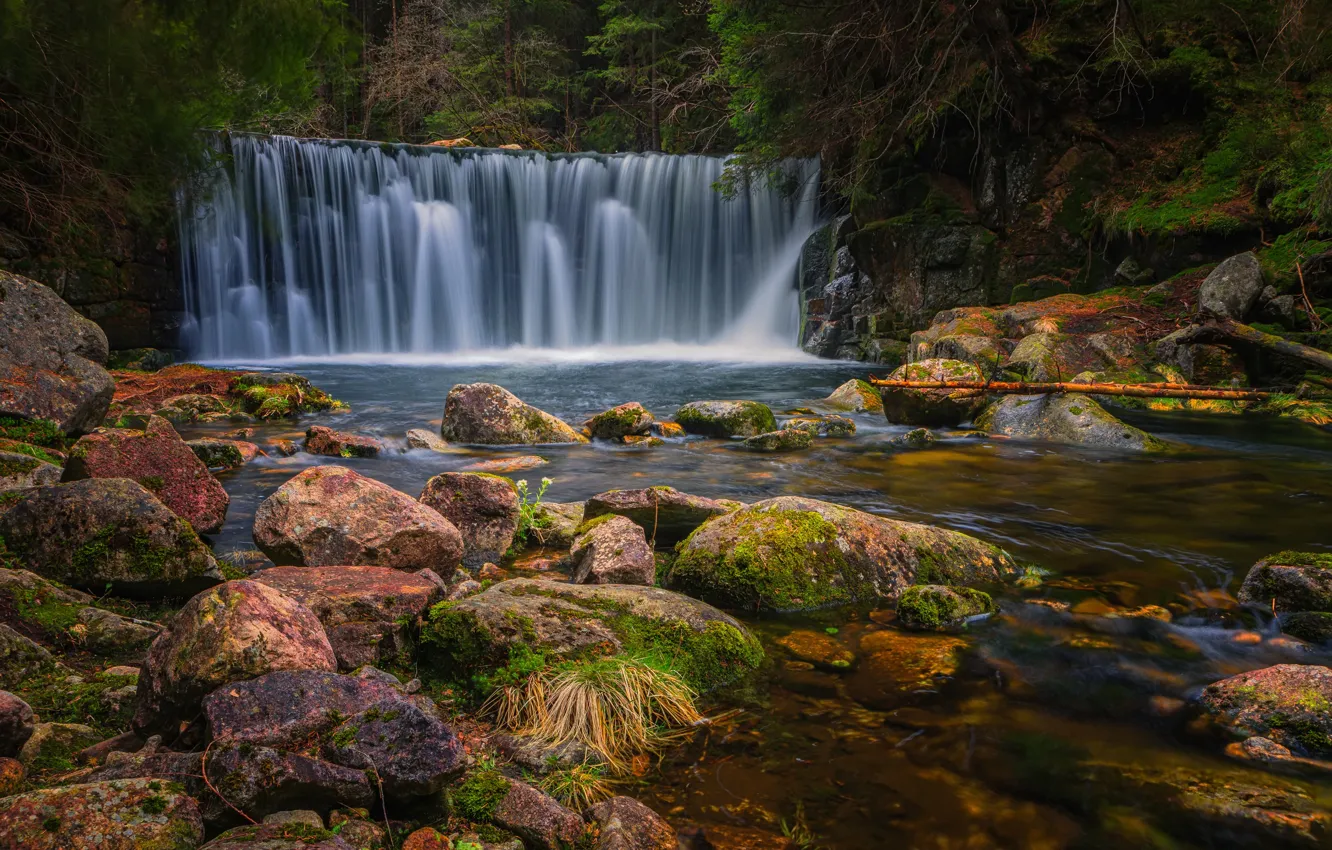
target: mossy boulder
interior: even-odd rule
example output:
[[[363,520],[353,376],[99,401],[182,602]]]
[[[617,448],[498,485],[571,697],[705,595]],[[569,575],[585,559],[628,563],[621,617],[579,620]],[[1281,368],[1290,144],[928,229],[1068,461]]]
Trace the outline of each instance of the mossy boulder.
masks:
[[[145,650],[162,628],[153,622],[128,618],[94,606],[92,596],[47,580],[29,571],[0,569],[0,604],[7,600],[7,607],[15,616],[17,625],[46,642],[63,646],[76,646],[96,654],[117,655]]]
[[[788,420],[782,424],[781,429],[797,429],[806,431],[817,437],[847,437],[856,434],[856,426],[854,421],[847,417],[834,414],[823,416],[802,416]]]
[[[1198,291],[1198,309],[1205,315],[1227,318],[1242,322],[1255,307],[1266,284],[1260,262],[1254,252],[1246,252],[1228,258],[1218,265],[1205,279]]]
[[[519,525],[520,505],[516,488],[511,480],[493,474],[477,472],[446,472],[431,478],[424,487],[419,500],[421,504],[437,512],[459,530],[464,545],[461,563],[473,571],[486,562],[498,562],[511,547]]]
[[[1226,678],[1207,686],[1198,698],[1198,705],[1211,722],[1238,738],[1262,736],[1281,744],[1300,756],[1325,759],[1332,755],[1332,669],[1315,665],[1282,664]]]
[[[340,466],[317,466],[305,470],[279,487],[256,509],[253,534],[256,545],[277,565],[328,566],[358,565],[379,566],[411,571],[430,569],[447,574],[462,561],[463,539],[457,528],[437,511],[380,482]]]
[[[660,588],[620,585],[578,585],[514,578],[464,600],[436,605],[422,629],[420,661],[459,677],[485,676],[509,665],[511,660],[530,654],[561,659],[622,653],[649,658],[672,669],[694,687],[705,692],[749,673],[761,666],[764,653],[755,638],[737,620],[700,601]]]
[[[88,479],[130,479],[150,490],[172,511],[190,523],[198,533],[211,533],[220,531],[224,523],[230,499],[225,490],[167,420],[157,416],[150,416],[142,428],[102,428],[81,438],[70,451],[63,475],[66,482]]]
[[[585,427],[593,439],[621,441],[626,437],[648,435],[651,431],[654,420],[652,414],[636,401],[617,406],[592,417],[586,422]]]
[[[244,440],[206,438],[187,441],[189,447],[205,466],[211,469],[225,470],[238,468],[253,460],[262,453],[257,444]]]
[[[879,413],[883,411],[883,402],[878,389],[863,379],[852,379],[841,385],[823,400],[823,405],[832,409],[855,412]]]
[[[737,507],[736,503],[687,494],[665,485],[641,489],[612,490],[597,494],[588,500],[583,514],[584,523],[611,514],[626,517],[643,528],[651,540],[661,547],[673,546],[711,518],[724,515]]]
[[[556,503],[550,502],[541,502],[536,506],[532,524],[528,530],[528,541],[529,545],[559,549],[567,549],[572,545],[577,529],[584,522],[585,502]]]
[[[71,785],[38,790],[0,800],[0,832],[6,847],[27,850],[194,850],[204,838],[204,826],[197,802],[184,793],[179,784],[155,779],[130,779]]]
[[[943,581],[952,584],[1001,582],[1017,571],[1014,562],[1004,551],[962,533],[889,519],[834,504],[801,497],[779,497],[754,504],[704,524],[679,545],[666,585],[721,606],[753,610],[807,610],[837,604],[893,598],[911,584]]]
[[[1332,554],[1284,551],[1261,560],[1251,568],[1239,590],[1238,599],[1242,603],[1254,605],[1280,613],[1293,612],[1332,612]]]
[[[774,453],[795,451],[810,448],[813,444],[814,435],[808,430],[796,428],[788,428],[748,437],[742,441],[742,445],[746,450],[764,453]]]
[[[486,819],[491,823],[521,838],[524,847],[536,850],[562,850],[583,845],[587,828],[581,816],[562,805],[548,794],[525,783],[505,777],[507,788]]]
[[[451,443],[497,445],[576,443],[587,442],[586,438],[560,419],[523,402],[507,390],[494,384],[478,383],[455,385],[446,398],[440,436]]]
[[[72,768],[76,754],[86,748],[98,743],[103,738],[96,729],[80,723],[44,722],[35,724],[31,735],[20,749],[17,758],[30,773],[41,773],[47,771],[64,771]]]
[[[975,390],[884,388],[882,393],[883,411],[889,423],[928,427],[954,427],[973,418],[985,405],[985,395]],[[890,375],[891,380],[926,381],[981,381],[983,377],[979,369],[972,364],[957,360],[927,359],[901,366]]]
[[[899,620],[905,628],[933,631],[954,631],[963,627],[968,618],[994,612],[996,608],[989,594],[972,588],[935,585],[917,585],[905,589],[898,599],[897,612]]]
[[[1332,641],[1332,613],[1300,611],[1281,615],[1280,624],[1282,631],[1287,634],[1310,643],[1325,644]]]
[[[1170,448],[1167,443],[1135,427],[1118,420],[1093,399],[1080,394],[1070,393],[1051,395],[1008,395],[991,405],[974,422],[978,429],[1016,439],[1057,443],[1118,451],[1141,452],[1166,452]]]
[[[570,552],[571,580],[578,584],[623,584],[651,586],[655,581],[655,559],[641,527],[623,516],[609,515],[604,522],[589,523],[589,528],[576,538]]]
[[[0,493],[17,489],[59,483],[61,476],[61,469],[57,466],[26,453],[0,451]]]
[[[42,577],[76,587],[105,593],[108,585],[119,595],[142,597],[180,596],[195,593],[223,580],[213,556],[189,524],[138,483],[122,478],[96,478],[24,491],[24,496],[0,517],[0,539],[19,562]]]
[[[346,459],[353,458],[368,458],[378,456],[383,448],[382,443],[375,438],[341,432],[322,426],[313,426],[307,429],[304,444],[305,451],[312,454]]]
[[[35,673],[52,668],[56,661],[48,650],[4,623],[0,621],[0,687],[13,687]]]
[[[889,441],[893,445],[919,449],[931,447],[938,440],[928,428],[915,428],[905,433],[894,437]]]
[[[314,810],[323,815],[338,807],[367,808],[375,804],[378,796],[371,786],[372,771],[341,766],[309,755],[245,743],[219,741],[210,748],[202,769],[212,786],[220,791],[226,802],[210,793],[205,798],[204,819],[213,825],[237,822],[232,805],[255,817],[296,809]],[[312,830],[309,826],[301,824],[265,824],[290,829]],[[304,833],[307,837],[331,835],[322,831]],[[294,846],[303,850],[305,845],[299,843]],[[248,850],[256,845],[244,844]]]
[[[142,737],[160,733],[174,738],[179,720],[196,717],[201,699],[217,687],[279,670],[336,670],[336,658],[322,626],[310,609],[268,585],[252,581],[232,581],[192,597],[150,647],[139,681],[133,724]]]
[[[771,409],[766,405],[751,401],[694,401],[681,406],[675,416],[675,420],[687,433],[720,438],[749,437],[776,430],[776,421]]]

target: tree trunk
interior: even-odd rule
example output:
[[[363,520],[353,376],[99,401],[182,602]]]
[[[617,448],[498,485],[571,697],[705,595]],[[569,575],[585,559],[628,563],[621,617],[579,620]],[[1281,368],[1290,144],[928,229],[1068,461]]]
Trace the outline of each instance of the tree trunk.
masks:
[[[1261,331],[1230,319],[1220,319],[1213,322],[1191,326],[1183,331],[1175,341],[1179,344],[1218,344],[1230,347],[1247,345],[1271,351],[1303,362],[1317,369],[1332,372],[1332,354]]]
[[[1161,398],[1214,399],[1242,401],[1261,401],[1270,397],[1271,393],[1257,390],[1220,388],[1178,384],[1131,384],[1052,382],[1018,382],[943,380],[889,380],[870,377],[870,384],[887,389],[946,389],[973,390],[978,393],[1015,394],[1028,394],[1032,395],[1067,392],[1097,395]]]

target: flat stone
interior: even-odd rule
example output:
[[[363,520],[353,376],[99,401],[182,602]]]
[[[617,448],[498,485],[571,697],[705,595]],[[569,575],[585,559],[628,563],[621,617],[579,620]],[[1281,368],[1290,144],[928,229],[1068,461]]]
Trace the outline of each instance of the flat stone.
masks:
[[[795,451],[811,447],[813,443],[813,435],[807,429],[788,428],[757,435],[743,439],[742,444],[745,449],[757,452],[771,453]]]
[[[855,655],[833,636],[807,629],[798,629],[778,639],[776,643],[797,659],[827,668],[844,669],[851,667],[855,660]]]
[[[411,429],[406,432],[406,444],[409,449],[421,449],[444,453],[452,450],[448,442],[433,432],[423,429]]]
[[[344,433],[322,426],[312,426],[307,430],[304,445],[305,450],[312,454],[342,458],[365,458],[378,456],[383,448],[382,442],[374,438]]]
[[[31,772],[54,768],[53,763],[72,765],[76,753],[99,742],[102,738],[93,728],[82,724],[62,723],[36,723],[30,736],[19,750],[18,760]]]

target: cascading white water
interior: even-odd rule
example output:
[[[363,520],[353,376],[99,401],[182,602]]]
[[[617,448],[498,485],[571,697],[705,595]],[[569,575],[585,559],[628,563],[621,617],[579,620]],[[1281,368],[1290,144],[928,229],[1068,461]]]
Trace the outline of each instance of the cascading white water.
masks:
[[[201,200],[181,199],[181,261],[188,312],[183,344],[196,356],[217,359],[398,352],[452,352],[514,346],[559,348],[729,341],[745,345],[795,345],[797,313],[795,279],[800,245],[815,227],[819,172],[817,161],[789,162],[786,174],[794,192],[754,185],[727,197],[713,188],[725,168],[724,158],[652,154],[604,155],[445,149],[281,137],[232,136],[229,163],[217,170]]]

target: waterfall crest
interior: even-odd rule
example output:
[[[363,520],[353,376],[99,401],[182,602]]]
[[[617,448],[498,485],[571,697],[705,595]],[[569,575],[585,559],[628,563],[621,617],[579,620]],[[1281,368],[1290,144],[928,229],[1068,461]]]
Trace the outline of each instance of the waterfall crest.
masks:
[[[188,314],[183,343],[194,356],[219,359],[341,354],[462,352],[504,347],[563,348],[745,340],[748,344],[795,345],[797,308],[795,278],[799,247],[815,226],[819,172],[816,160],[788,163],[789,192],[752,185],[727,198],[713,188],[725,166],[724,158],[654,154],[550,154],[237,135],[229,139],[230,161],[217,169],[202,200],[181,199],[181,262]]]

